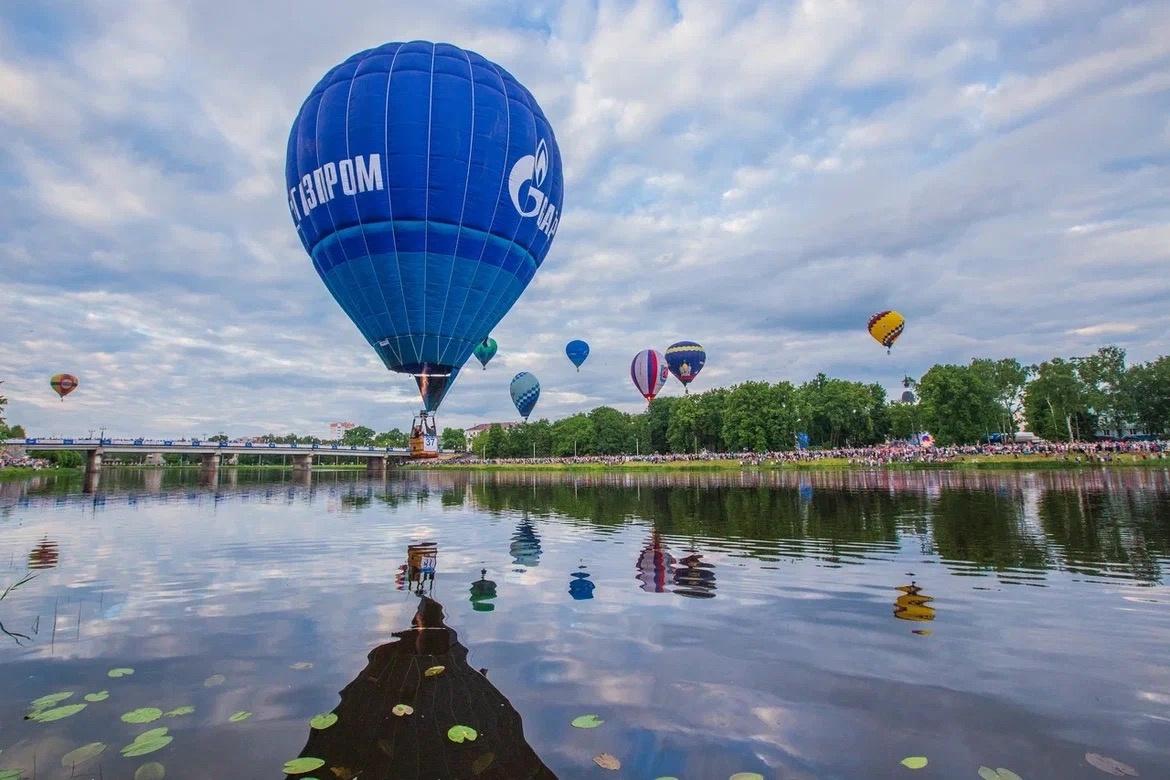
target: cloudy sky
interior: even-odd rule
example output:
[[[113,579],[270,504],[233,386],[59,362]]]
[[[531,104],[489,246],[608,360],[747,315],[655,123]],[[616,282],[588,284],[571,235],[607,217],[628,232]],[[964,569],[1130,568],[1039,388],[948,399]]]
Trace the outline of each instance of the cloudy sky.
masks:
[[[442,406],[442,425],[517,418],[506,387],[517,370],[536,372],[545,388],[535,414],[554,418],[605,403],[633,412],[643,406],[628,377],[633,353],[685,338],[703,342],[710,356],[697,390],[752,378],[806,380],[819,371],[897,387],[898,378],[938,362],[1015,355],[1028,362],[1117,343],[1139,361],[1170,351],[1170,3],[1109,0],[726,2],[647,0],[507,3],[481,0],[302,2],[4,0],[0,12],[0,369],[11,419],[44,436],[104,426],[116,435],[252,434],[291,430],[324,434],[331,420],[354,420],[380,430],[407,426],[418,401],[412,380],[386,370],[322,285],[297,239],[282,190],[287,132],[302,100],[324,72],[353,52],[392,40],[441,40],[477,51],[508,69],[534,93],[555,129],[565,163],[566,197],[557,239],[535,280],[494,332],[502,350],[486,372],[470,364]],[[867,315],[886,307],[905,312],[909,327],[890,358],[864,332]],[[82,388],[60,404],[46,384],[56,370],[78,374]],[[594,352],[578,375],[561,352],[566,340],[588,339]]]

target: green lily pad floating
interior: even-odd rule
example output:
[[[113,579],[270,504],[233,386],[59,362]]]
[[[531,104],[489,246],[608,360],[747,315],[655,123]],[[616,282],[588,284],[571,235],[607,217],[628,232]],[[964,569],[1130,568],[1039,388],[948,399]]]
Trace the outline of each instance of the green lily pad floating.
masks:
[[[1132,767],[1117,760],[1097,753],[1085,753],[1085,759],[1090,765],[1099,770],[1113,776],[1125,776],[1134,777],[1138,776],[1137,770]]]
[[[85,701],[93,703],[104,701],[109,698],[109,692],[105,690],[84,695]]]
[[[185,705],[171,710],[163,714],[166,717],[175,717],[193,714],[195,711],[195,707],[189,705]]]
[[[157,720],[162,717],[163,713],[161,709],[153,707],[146,707],[133,710],[122,715],[121,720],[126,723],[139,724],[149,723]]]
[[[921,769],[927,766],[928,762],[927,758],[923,756],[911,756],[903,759],[900,763],[908,769],[917,770]]]
[[[221,674],[215,674],[205,679],[204,683],[204,687],[216,687],[221,685],[226,681],[226,677]]]
[[[320,730],[326,729],[337,723],[338,717],[335,713],[329,712],[316,715],[310,720],[310,724],[313,729]]]
[[[115,668],[108,671],[107,676],[115,679],[133,675],[135,670],[131,668]]]
[[[600,719],[596,714],[587,714],[576,717],[571,721],[571,725],[576,728],[583,729],[589,729],[596,728],[603,724],[604,720]]]
[[[401,717],[413,714],[414,710],[411,706],[404,704],[397,704],[392,709],[392,713],[396,716]]]
[[[468,726],[462,725],[453,725],[447,732],[448,739],[454,743],[460,744],[466,741],[475,741],[478,736],[476,730]]]
[[[136,757],[149,754],[166,746],[172,742],[173,738],[166,727],[158,727],[139,734],[131,744],[124,746],[121,750],[121,754],[126,757]]]
[[[325,765],[325,761],[321,759],[313,757],[302,757],[286,762],[283,767],[284,774],[301,774],[315,770]]]
[[[163,764],[156,762],[150,762],[139,767],[134,774],[134,780],[163,780],[167,774]]]
[[[42,723],[57,721],[76,714],[86,708],[86,703],[78,703],[45,710],[40,710],[35,712],[29,716],[31,720]]]
[[[40,697],[32,701],[30,704],[33,710],[41,710],[50,708],[55,706],[61,702],[70,698],[75,694],[72,692],[60,692]]]
[[[75,769],[100,755],[106,749],[107,745],[101,742],[92,742],[77,748],[64,755],[61,760],[61,764],[65,768]]]
[[[732,775],[728,780],[765,780],[762,774],[751,772],[740,772]]]
[[[985,766],[981,766],[978,773],[982,780],[1022,780],[1019,775],[1009,769],[1001,768],[994,769]]]
[[[424,671],[424,676],[429,677],[433,677],[437,676],[441,674],[445,671],[445,666],[440,665],[436,665],[428,668]]]
[[[238,711],[229,716],[229,722],[236,723],[244,721],[252,717],[253,713],[246,711]]]
[[[0,769],[0,780],[21,780],[23,775],[23,771],[19,769]]]

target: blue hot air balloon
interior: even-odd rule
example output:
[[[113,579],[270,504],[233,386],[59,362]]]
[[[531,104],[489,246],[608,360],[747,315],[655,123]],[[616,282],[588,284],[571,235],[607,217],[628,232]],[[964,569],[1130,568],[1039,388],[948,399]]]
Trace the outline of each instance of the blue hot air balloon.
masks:
[[[584,340],[571,340],[565,347],[565,351],[568,358],[575,366],[578,370],[588,356],[590,351],[589,346]]]
[[[388,368],[415,376],[427,411],[435,411],[464,363],[518,298],[546,257],[560,220],[563,195],[561,158],[553,131],[532,95],[505,70],[477,54],[450,45],[417,41],[387,44],[354,55],[328,72],[303,103],[290,132],[286,162],[287,204],[304,246],[330,292]]]
[[[665,353],[665,358],[670,371],[684,386],[684,392],[689,392],[688,385],[696,377],[705,364],[706,354],[702,346],[696,342],[690,341],[679,341],[668,347]]]
[[[510,391],[511,397],[517,409],[523,418],[527,420],[536,404],[540,394],[540,386],[536,377],[529,372],[521,372],[514,377],[510,385]]]

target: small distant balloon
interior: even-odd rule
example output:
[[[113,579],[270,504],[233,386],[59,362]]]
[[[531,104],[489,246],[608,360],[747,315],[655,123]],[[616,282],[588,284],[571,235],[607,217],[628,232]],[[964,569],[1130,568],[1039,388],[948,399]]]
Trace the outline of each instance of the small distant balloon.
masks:
[[[481,364],[485,371],[487,363],[497,354],[498,346],[495,338],[487,337],[475,347],[473,354]]]
[[[565,351],[568,358],[579,371],[580,367],[587,358],[590,351],[589,345],[584,340],[571,340],[565,347]]]
[[[874,339],[887,348],[888,353],[895,342],[903,332],[905,324],[905,319],[898,311],[886,310],[875,314],[868,320],[868,331]]]
[[[916,402],[916,398],[913,392],[909,390],[905,390],[901,395],[901,403],[912,404]]]
[[[653,400],[662,388],[668,376],[668,367],[664,356],[658,351],[651,349],[645,349],[638,353],[632,361],[630,371],[633,382],[639,391],[648,402]]]
[[[521,372],[514,377],[510,385],[510,394],[515,406],[522,417],[527,420],[539,399],[540,391],[540,384],[536,377],[528,372]]]
[[[666,351],[665,357],[669,370],[684,386],[684,392],[688,392],[687,385],[695,379],[705,364],[706,354],[702,346],[694,341],[679,341],[669,346]]]
[[[71,374],[64,373],[60,373],[52,376],[50,380],[50,386],[59,396],[63,402],[64,397],[72,392],[78,387],[79,383],[77,377]]]

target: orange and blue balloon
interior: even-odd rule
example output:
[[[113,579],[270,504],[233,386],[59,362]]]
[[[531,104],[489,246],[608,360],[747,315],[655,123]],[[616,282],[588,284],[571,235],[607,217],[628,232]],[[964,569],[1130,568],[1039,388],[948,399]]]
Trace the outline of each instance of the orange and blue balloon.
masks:
[[[66,373],[54,374],[50,379],[50,386],[58,395],[63,402],[64,397],[74,391],[78,387],[79,382],[76,376]]]

